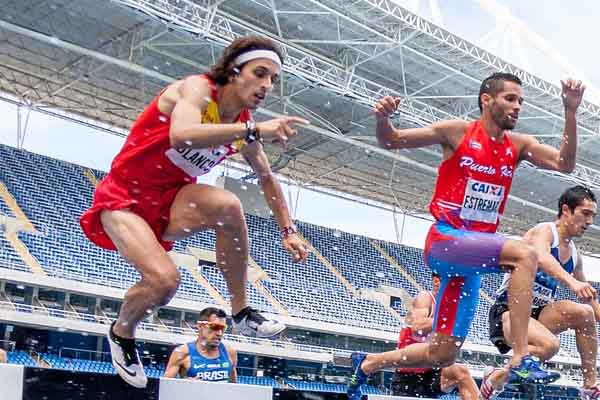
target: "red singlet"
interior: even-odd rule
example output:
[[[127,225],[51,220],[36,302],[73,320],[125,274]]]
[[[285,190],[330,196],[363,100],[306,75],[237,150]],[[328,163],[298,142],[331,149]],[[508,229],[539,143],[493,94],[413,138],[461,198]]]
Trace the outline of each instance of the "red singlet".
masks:
[[[241,151],[245,144],[243,138],[222,146],[199,149],[188,147],[177,149],[170,147],[170,117],[160,112],[158,106],[159,94],[146,108],[134,123],[123,147],[112,163],[110,172],[99,184],[95,191],[92,207],[83,214],[80,220],[83,231],[89,239],[100,247],[115,250],[115,246],[103,229],[100,219],[100,214],[104,209],[112,210],[127,209],[141,216],[149,225],[166,251],[172,249],[172,243],[161,240],[169,220],[171,205],[179,189],[188,184],[195,182],[195,178],[207,173],[226,158]],[[218,106],[217,89],[214,83],[205,76],[211,87],[211,98],[203,115],[197,115],[203,123],[220,123]],[[238,122],[245,122],[253,117],[245,108],[238,117]]]
[[[437,221],[445,222],[458,229],[492,233],[496,232],[510,189],[514,172],[518,161],[517,151],[509,136],[505,134],[500,142],[493,141],[491,137],[487,135],[479,120],[470,123],[464,136],[451,158],[444,161],[440,164],[434,195],[430,204],[430,211]]]

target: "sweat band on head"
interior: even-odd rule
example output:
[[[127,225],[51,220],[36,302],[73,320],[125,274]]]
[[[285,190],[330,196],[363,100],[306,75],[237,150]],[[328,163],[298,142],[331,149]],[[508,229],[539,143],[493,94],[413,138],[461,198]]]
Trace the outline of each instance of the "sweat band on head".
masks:
[[[251,50],[241,54],[237,56],[234,60],[234,65],[239,66],[249,61],[261,58],[265,58],[270,60],[277,64],[281,69],[282,65],[282,62],[278,54],[271,50]]]

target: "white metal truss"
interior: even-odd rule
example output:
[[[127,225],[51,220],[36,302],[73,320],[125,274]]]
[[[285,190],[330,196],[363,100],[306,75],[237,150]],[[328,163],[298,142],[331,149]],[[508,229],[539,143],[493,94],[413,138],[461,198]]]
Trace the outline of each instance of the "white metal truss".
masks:
[[[401,96],[403,100],[400,117],[417,125],[424,125],[443,119],[456,119],[464,116],[434,107],[417,96],[406,96],[363,77],[356,70],[357,63],[344,68],[305,49],[300,49],[283,38],[274,36],[286,51],[287,58],[285,68],[286,72],[339,95],[370,108],[379,99],[385,95]],[[366,21],[374,19],[376,14],[390,16],[404,25],[395,25],[393,31],[381,26],[369,26],[326,5],[337,2],[309,0],[314,6],[343,18],[350,19],[365,29],[376,33],[379,38],[387,40],[390,46],[404,46],[413,36],[424,34],[436,39],[445,45],[492,68],[518,74],[527,86],[550,96],[550,101],[561,103],[560,89],[522,70],[409,12],[390,1],[356,1],[347,10],[364,10],[368,6]],[[232,40],[249,32],[272,35],[220,10],[214,5],[205,7],[187,0],[113,0],[165,21],[170,26],[179,28],[196,35],[200,35],[215,41],[224,46]],[[599,188],[600,177],[593,168],[579,164],[572,176],[540,169],[542,173]],[[420,54],[448,70],[450,74],[456,74],[478,83],[481,79],[469,75],[444,61],[438,61],[425,54]],[[581,119],[599,118],[600,107],[584,101],[580,109]],[[536,104],[531,104],[534,109],[560,121],[564,118]],[[593,129],[580,125],[578,129],[591,135],[600,135],[597,128]],[[380,46],[380,42],[369,44],[373,47]],[[408,47],[408,51],[418,51]],[[341,41],[345,46],[349,43]]]
[[[34,37],[38,40],[50,42],[59,47],[67,48],[80,54],[83,56],[96,58],[104,62],[117,65],[122,68],[154,78],[167,83],[173,82],[175,78],[146,68],[130,62],[114,58],[98,52],[67,43],[62,40],[14,26],[5,22],[1,22],[0,27],[17,31],[21,34],[28,36]],[[314,126],[309,125],[305,129],[312,131],[321,135],[340,142],[349,144],[363,149],[369,153],[377,154],[426,171],[432,174],[436,174],[436,168],[424,164],[416,161],[397,152],[391,152],[376,146]],[[548,213],[554,213],[554,210],[539,205],[528,200],[511,195],[510,198],[519,203],[539,210]],[[269,117],[276,118],[282,115],[266,109],[260,109],[259,112]],[[336,172],[332,170],[324,174],[325,175]],[[318,176],[311,179],[314,180],[318,179]]]
[[[390,152],[369,144],[373,129],[373,119],[369,111],[375,101],[386,94],[402,97],[403,105],[396,121],[403,126],[421,126],[440,119],[473,117],[478,113],[474,93],[482,78],[498,68],[490,55],[457,38],[442,29],[407,12],[400,16],[380,6],[385,2],[356,0],[348,4],[337,0],[193,0],[113,0],[105,5],[119,22],[116,30],[112,19],[105,24],[98,9],[85,16],[110,32],[96,45],[92,38],[79,38],[79,29],[42,29],[15,14],[0,21],[0,34],[12,47],[0,52],[10,62],[0,65],[0,85],[18,98],[8,99],[23,107],[99,126],[99,121],[88,120],[84,117],[99,118],[110,132],[124,136],[127,127],[152,94],[166,82],[204,68],[213,63],[220,50],[235,38],[252,33],[268,36],[280,43],[286,52],[287,61],[279,92],[272,95],[259,114],[272,118],[288,111],[311,116],[312,124],[285,153],[268,147],[273,167],[298,183],[344,193],[344,197],[360,196],[410,210],[423,210],[428,199],[438,160],[421,151]],[[563,120],[561,98],[526,82],[528,105],[522,114],[523,125],[542,140],[554,145],[560,139]],[[530,197],[530,190],[520,188],[517,181],[512,204],[516,203],[503,226],[519,230],[555,211],[548,208],[550,196]],[[578,164],[575,173],[562,178],[599,188],[597,165],[592,158],[580,158],[591,165]],[[580,137],[597,138],[600,116],[583,109],[596,106],[585,103],[579,118]],[[64,63],[44,65],[44,57],[64,50]],[[43,5],[64,7],[63,14],[71,14],[77,6],[64,4],[59,0],[47,0]],[[39,58],[10,58],[14,49],[25,54],[39,54]],[[537,172],[528,171],[526,175],[537,181]],[[553,186],[562,185],[551,172]],[[89,0],[81,0],[88,8],[96,5]],[[142,88],[146,81],[150,86],[148,93]],[[438,158],[440,153],[426,149]],[[62,18],[54,15],[53,23]]]

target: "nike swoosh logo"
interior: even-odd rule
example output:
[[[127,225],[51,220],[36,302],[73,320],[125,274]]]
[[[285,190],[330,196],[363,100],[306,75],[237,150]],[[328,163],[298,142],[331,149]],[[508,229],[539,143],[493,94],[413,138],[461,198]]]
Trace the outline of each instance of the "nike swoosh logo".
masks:
[[[134,370],[133,372],[129,370],[124,366],[122,364],[115,360],[115,363],[130,376],[132,377],[136,377],[137,374]]]
[[[530,374],[530,372],[528,371],[515,371],[516,374],[522,378],[528,378]]]

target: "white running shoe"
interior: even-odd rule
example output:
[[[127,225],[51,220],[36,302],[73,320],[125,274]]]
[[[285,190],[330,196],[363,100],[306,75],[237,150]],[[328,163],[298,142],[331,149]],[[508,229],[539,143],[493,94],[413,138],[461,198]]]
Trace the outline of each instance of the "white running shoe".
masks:
[[[116,321],[111,324],[107,337],[111,352],[112,363],[115,369],[122,379],[132,386],[139,388],[145,388],[147,384],[147,378],[143,366],[140,361],[138,352],[136,348],[134,339],[126,339],[118,337],[113,333],[113,327]]]
[[[286,328],[285,324],[275,320],[269,320],[262,316],[257,310],[248,307],[244,310],[245,314],[243,318],[237,323],[233,318],[233,328],[232,330],[234,334],[240,334],[246,336],[265,338],[273,337],[283,332]]]
[[[498,390],[494,389],[489,378],[490,378],[493,373],[499,369],[487,366],[485,369],[482,381],[480,388],[480,399],[485,400],[493,400],[497,398],[497,396],[505,389]]]

